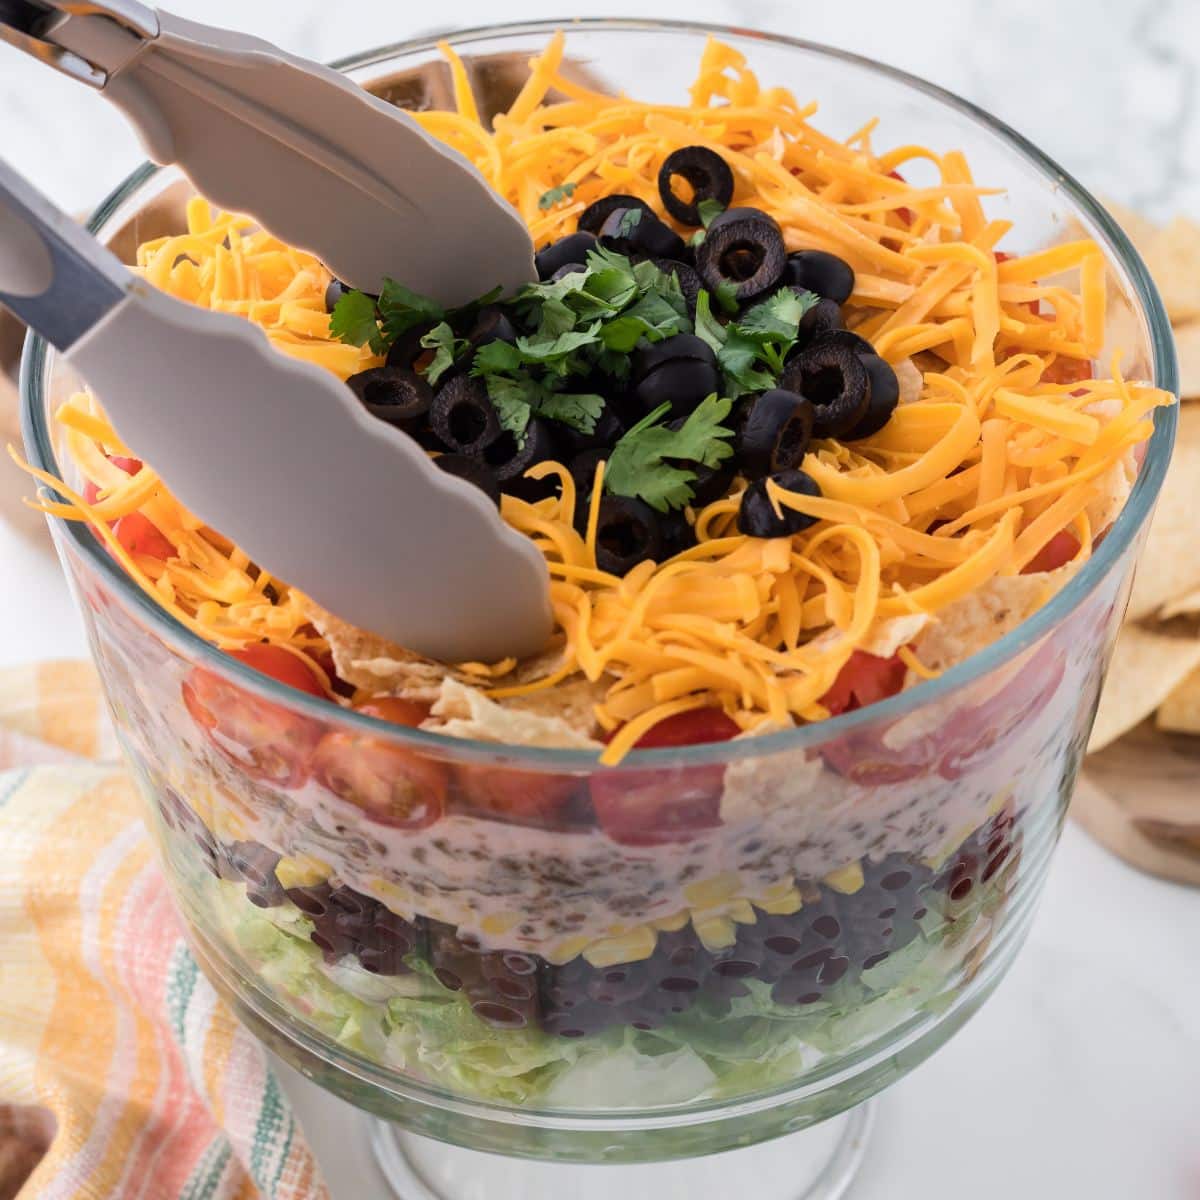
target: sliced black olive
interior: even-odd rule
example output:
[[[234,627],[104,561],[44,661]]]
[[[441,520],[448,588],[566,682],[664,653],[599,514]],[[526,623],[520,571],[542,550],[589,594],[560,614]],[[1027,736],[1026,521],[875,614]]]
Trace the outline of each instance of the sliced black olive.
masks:
[[[341,300],[343,296],[354,290],[349,284],[336,279],[329,281],[329,287],[325,289],[325,312],[333,312],[337,306],[337,301]]]
[[[804,347],[822,335],[844,329],[844,323],[841,308],[836,302],[828,299],[821,299],[803,315],[799,323],[797,334],[797,347]]]
[[[869,437],[884,427],[897,407],[899,396],[899,383],[894,370],[883,358],[873,354],[859,354],[860,361],[866,370],[868,381],[868,403],[866,415],[842,438],[847,441]]]
[[[639,208],[618,208],[609,213],[600,229],[599,237],[602,245],[623,254],[651,257],[679,258],[686,250],[684,240],[647,207]]]
[[[815,497],[820,495],[819,487],[809,475],[800,470],[785,470],[760,479],[749,485],[741,498],[737,523],[738,531],[749,537],[770,538],[786,536],[802,531],[815,523],[817,519],[781,505],[778,515],[767,491],[768,481],[772,481],[784,490]]]
[[[497,415],[484,386],[479,380],[464,375],[454,377],[437,391],[430,407],[430,426],[444,447],[456,453],[479,455],[498,438],[502,432]]]
[[[483,460],[493,471],[503,490],[506,483],[521,478],[526,470],[536,464],[554,456],[554,440],[548,423],[539,418],[532,418],[527,425],[523,444],[519,446],[513,434],[507,431],[502,432],[482,453]]]
[[[771,389],[757,396],[749,407],[737,437],[737,457],[741,472],[752,481],[768,474],[799,467],[807,451],[814,424],[814,407],[806,397],[795,392],[782,389]]]
[[[597,447],[585,450],[571,458],[568,469],[575,483],[577,495],[576,516],[577,524],[586,524],[587,504],[591,497],[594,485],[596,468],[600,461],[608,459],[611,455],[611,449],[604,447]]]
[[[449,453],[439,455],[433,460],[436,466],[447,473],[463,479],[479,488],[498,506],[500,502],[500,488],[492,471],[478,458],[462,454]]]
[[[669,214],[682,223],[691,226],[698,226],[702,223],[699,207],[700,201],[714,200],[724,209],[729,205],[734,189],[734,178],[731,169],[721,156],[707,147],[699,146],[687,146],[672,152],[663,163],[658,176],[658,187],[664,206]],[[673,192],[672,181],[675,176],[684,178],[692,188],[693,196],[690,201],[683,201]]]
[[[676,510],[660,518],[660,534],[662,542],[659,561],[663,561],[683,552],[696,544],[697,540],[694,529],[682,510]]]
[[[671,403],[671,417],[687,416],[704,399],[721,388],[721,376],[713,349],[697,335],[679,334],[639,349],[635,354],[633,366],[634,394],[646,413],[664,403]]]
[[[656,368],[669,361],[687,359],[716,365],[716,356],[710,345],[697,335],[680,333],[654,343],[645,344],[636,350],[633,358],[632,375],[635,384],[648,375]]]
[[[828,252],[819,250],[801,250],[788,255],[783,278],[783,283],[812,292],[821,297],[829,299],[840,305],[845,303],[853,291],[856,276],[853,269],[842,259]]]
[[[553,423],[557,444],[561,451],[562,461],[569,461],[579,452],[602,447],[606,453],[625,432],[625,425],[610,403],[606,402],[590,434],[581,431],[559,422]]]
[[[608,216],[615,210],[621,208],[639,208],[647,212],[652,211],[647,203],[637,197],[627,194],[615,193],[600,198],[583,210],[578,219],[577,226],[579,230],[597,235]]]
[[[704,240],[695,251],[697,270],[706,286],[714,292],[723,285],[733,287],[736,299],[740,302],[756,297],[776,286],[782,277],[786,259],[784,240],[779,226],[770,216],[756,209],[736,208],[728,210],[711,223]]]
[[[347,381],[371,414],[391,424],[404,428],[423,421],[433,400],[433,393],[427,381],[413,371],[401,368],[385,366],[354,374]]]
[[[581,231],[561,238],[538,251],[535,256],[535,265],[539,278],[544,281],[549,279],[564,266],[571,265],[578,269],[583,269],[586,265],[587,252],[596,246],[596,235],[585,231]]]
[[[866,370],[859,357],[854,351],[831,340],[818,339],[800,352],[786,365],[780,379],[780,387],[802,394],[814,407],[813,437],[841,437],[855,427],[867,415],[868,397],[868,382]]]
[[[637,499],[621,496],[607,495],[600,502],[596,541],[596,561],[599,569],[622,577],[639,563],[648,559],[659,561],[663,547],[659,515],[648,505]]]
[[[505,312],[499,305],[489,305],[480,310],[466,336],[472,347],[477,348],[494,341],[501,341],[512,344],[517,340],[518,332]]]
[[[668,275],[674,275],[678,281],[690,315],[694,318],[698,296],[704,285],[695,268],[685,262],[663,258],[657,258],[652,260],[659,270]]]
[[[437,323],[433,321],[423,321],[398,336],[389,350],[386,359],[387,366],[412,369],[424,355],[431,355],[434,353],[421,345],[422,338],[432,330]]]
[[[867,355],[875,355],[875,350],[871,343],[857,334],[845,329],[832,329],[819,334],[810,341],[810,345],[819,340],[823,344],[827,343],[841,345],[853,351],[861,357]]]

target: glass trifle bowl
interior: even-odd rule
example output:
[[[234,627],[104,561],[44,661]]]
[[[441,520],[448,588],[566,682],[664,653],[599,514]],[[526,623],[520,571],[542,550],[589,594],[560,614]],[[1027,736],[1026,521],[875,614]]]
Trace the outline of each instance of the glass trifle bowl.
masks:
[[[217,651],[136,588],[87,526],[52,520],[55,539],[85,622],[124,752],[144,795],[169,882],[205,975],[269,1047],[330,1091],[378,1118],[379,1156],[408,1195],[466,1193],[453,1151],[423,1140],[551,1163],[641,1163],[698,1158],[796,1133],[785,1196],[842,1194],[862,1141],[866,1101],[932,1053],[979,1008],[1003,975],[1025,937],[1074,784],[1141,541],[1170,455],[1175,411],[1162,408],[1125,507],[1070,583],[1013,630],[934,680],[857,711],[782,732],[706,745],[633,751],[617,766],[601,766],[592,751],[500,745],[405,728],[296,692]],[[1174,353],[1164,311],[1136,253],[1101,207],[1034,147],[978,109],[925,83],[866,60],[793,39],[685,24],[587,20],[569,23],[568,56],[589,87],[670,102],[681,96],[710,33],[746,53],[756,73],[821,101],[824,132],[845,137],[881,113],[880,139],[964,149],[979,179],[1006,187],[984,207],[1015,222],[1023,249],[1050,243],[1071,228],[1095,237],[1107,260],[1112,331],[1122,339],[1124,375],[1176,391]],[[143,167],[99,209],[91,228],[128,261],[140,241],[179,231],[191,188],[177,170]],[[448,107],[453,86],[432,39],[372,51],[342,65],[352,79],[405,107]],[[486,110],[505,110],[521,86],[520,66],[555,32],[552,23],[487,28],[451,36]],[[72,481],[55,409],[81,382],[35,337],[22,366],[27,442],[33,465]],[[438,795],[433,809],[397,822],[377,799],[414,780]],[[691,828],[658,817],[680,795],[709,816]],[[719,1177],[707,1167],[686,1185],[705,1196]],[[526,1195],[542,1186],[530,1165]]]

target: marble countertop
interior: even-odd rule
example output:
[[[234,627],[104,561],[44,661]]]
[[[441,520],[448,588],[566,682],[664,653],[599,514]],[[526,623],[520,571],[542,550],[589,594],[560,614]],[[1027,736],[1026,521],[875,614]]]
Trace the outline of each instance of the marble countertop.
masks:
[[[852,1200],[957,1200],[967,1183],[973,1200],[1063,1196],[1105,1200],[1193,1200],[1200,1192],[1200,894],[1136,874],[1069,825],[1028,945],[992,1001],[954,1042],[881,1098],[877,1129]],[[1200,169],[1190,158],[1200,150],[1200,5],[1194,0],[916,0],[859,0],[852,6],[773,0],[657,0],[628,7],[657,16],[731,22],[823,41],[888,61],[964,94],[1029,135],[1091,187],[1163,219],[1180,210],[1200,218]],[[86,90],[6,51],[0,55],[0,154],[72,212],[89,208],[143,157],[123,122]],[[172,10],[199,20],[237,25],[303,54],[327,59],[432,28],[406,5],[373,0],[333,6],[306,0],[173,0]],[[87,653],[82,631],[48,547],[0,523],[0,663]],[[334,1200],[383,1200],[387,1193],[368,1162],[361,1125],[350,1111],[290,1075],[286,1081],[329,1177]],[[505,18],[570,16],[586,10],[574,0],[510,0],[501,7]],[[494,19],[498,6],[458,0],[447,23],[462,27]]]

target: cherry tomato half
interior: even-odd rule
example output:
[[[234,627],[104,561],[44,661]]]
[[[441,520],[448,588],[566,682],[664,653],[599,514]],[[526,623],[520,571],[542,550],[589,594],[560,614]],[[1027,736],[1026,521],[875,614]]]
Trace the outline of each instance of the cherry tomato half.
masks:
[[[293,712],[285,706],[246,691],[215,673],[199,668],[182,684],[182,695],[189,714],[223,756],[251,777],[283,787],[299,786],[308,776],[308,761],[324,727],[311,718]],[[264,644],[249,646],[230,652],[230,656],[286,685],[315,696],[326,695],[312,672],[295,656],[283,648]]]
[[[110,463],[131,476],[136,474],[142,469],[143,464],[140,460],[131,457],[110,455],[106,457]],[[82,493],[83,497],[88,504],[95,504],[99,497],[99,487],[89,480],[84,485]]]
[[[915,219],[915,213],[905,205],[896,210],[897,214],[906,226],[911,226]],[[888,173],[890,177],[901,182],[907,182],[901,174],[897,170],[893,170]]]
[[[363,811],[373,822],[395,828],[414,830],[426,827],[438,820],[445,808],[448,779],[447,766],[416,751],[372,736],[338,730],[324,735],[313,758],[313,776],[325,789]],[[395,724],[416,728],[429,714],[428,707],[411,701],[387,697],[370,699],[356,706],[358,711]]]
[[[830,689],[821,699],[821,703],[835,716],[885,699],[898,693],[902,688],[907,668],[898,655],[884,658],[856,649],[842,668]]]
[[[1055,570],[1073,560],[1080,550],[1080,544],[1077,538],[1067,530],[1061,530],[1052,537],[1022,569],[1021,574],[1031,574]]]
[[[558,829],[570,827],[573,802],[585,785],[576,777],[461,763],[454,768],[455,793],[450,807],[467,813],[486,814],[515,823]]]
[[[175,548],[168,538],[140,511],[134,511],[118,519],[112,527],[119,543],[129,554],[165,561],[175,555]]]
[[[1042,382],[1054,384],[1067,384],[1083,382],[1094,378],[1092,360],[1065,357],[1060,355],[1043,371]]]
[[[691,767],[601,771],[593,776],[591,786],[592,799],[599,824],[614,841],[630,845],[653,845],[687,840],[701,831],[719,826],[721,798],[724,784],[724,766],[717,764]],[[670,716],[648,730],[636,744],[638,748],[678,747],[729,740],[741,732],[735,722],[719,709],[701,708]]]

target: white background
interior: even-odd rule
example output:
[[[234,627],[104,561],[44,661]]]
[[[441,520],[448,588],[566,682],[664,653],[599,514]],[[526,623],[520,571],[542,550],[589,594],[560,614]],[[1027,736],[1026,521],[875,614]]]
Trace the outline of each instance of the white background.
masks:
[[[1052,1200],[1195,1200],[1200,1194],[1200,894],[1136,875],[1069,826],[1029,945],[993,1001],[949,1047],[882,1098],[879,1127],[853,1200]],[[640,0],[636,14],[723,21],[777,30],[852,49],[919,73],[985,106],[1040,144],[1091,187],[1164,218],[1181,209],[1200,219],[1199,2],[1192,0],[863,0],[852,3],[768,0]],[[142,158],[123,122],[88,91],[0,47],[0,154],[72,212],[93,206]],[[175,0],[172,9],[193,19],[235,25],[304,55],[327,59],[438,27],[468,26],[498,19],[585,14],[572,0],[491,4],[467,0],[437,9],[408,1],[315,3],[310,0]],[[41,543],[0,524],[0,666],[32,657],[86,653],[81,632],[52,558]],[[327,1109],[307,1118],[337,1200],[370,1200],[379,1193],[361,1140]]]

